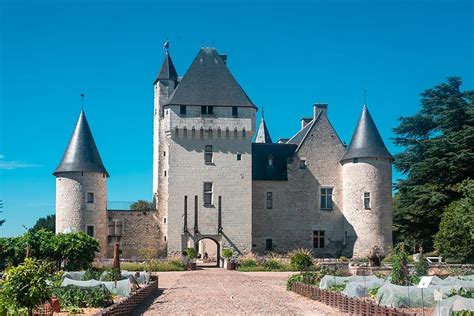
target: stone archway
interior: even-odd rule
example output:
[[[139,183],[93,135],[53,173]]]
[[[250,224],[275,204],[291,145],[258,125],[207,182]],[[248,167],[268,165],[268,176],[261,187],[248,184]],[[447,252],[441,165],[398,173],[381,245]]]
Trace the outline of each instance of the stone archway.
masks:
[[[220,259],[220,255],[221,249],[220,243],[216,238],[210,237],[205,236],[200,238],[196,243],[195,249],[197,249],[199,258],[197,261],[197,265],[203,267],[219,267]],[[207,253],[207,258],[206,256]]]

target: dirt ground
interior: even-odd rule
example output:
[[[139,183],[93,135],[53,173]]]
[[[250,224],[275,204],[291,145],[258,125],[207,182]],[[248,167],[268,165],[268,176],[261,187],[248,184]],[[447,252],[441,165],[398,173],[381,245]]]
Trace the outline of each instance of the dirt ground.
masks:
[[[143,306],[135,315],[250,315],[256,314],[277,315],[343,315],[341,313],[324,304],[306,298],[285,290],[286,279],[293,272],[245,272],[229,271],[218,268],[205,268],[200,270],[188,272],[170,272],[158,273],[160,291],[159,296],[152,299]]]

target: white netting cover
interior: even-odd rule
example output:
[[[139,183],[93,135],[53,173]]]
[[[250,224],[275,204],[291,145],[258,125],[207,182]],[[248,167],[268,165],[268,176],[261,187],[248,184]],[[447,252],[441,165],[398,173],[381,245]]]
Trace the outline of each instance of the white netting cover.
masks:
[[[130,279],[128,278],[132,277],[136,280],[138,284],[148,284],[150,279],[150,274],[144,271],[140,272],[136,272],[123,270],[121,272],[121,277],[125,279]],[[109,272],[105,271],[100,275],[100,280],[104,280]]]
[[[422,307],[422,294],[421,290],[415,286],[401,286],[392,284],[387,282],[378,291],[376,297],[376,301],[380,304],[397,308],[409,308]],[[458,285],[448,286],[431,285],[427,288],[423,289],[423,299],[425,308],[434,306],[434,295],[433,293],[435,289],[440,289],[443,294],[443,298],[446,298],[449,293],[453,290],[458,290],[462,287]]]
[[[460,286],[465,289],[474,289],[474,280],[469,280],[469,276],[459,276],[461,277],[453,276],[448,276],[447,278],[443,279],[440,278],[436,276],[434,276],[431,282],[431,284],[435,285],[446,286]]]
[[[94,280],[94,279],[86,281],[81,281],[75,280],[68,278],[64,278],[61,284],[61,288],[62,287],[70,285],[86,288],[91,287],[96,287],[102,285],[104,285],[112,294],[120,296],[129,296],[131,289],[131,283],[129,279],[121,280],[116,282],[112,281],[108,282]]]
[[[433,315],[442,316],[447,316],[451,315],[451,312],[456,311],[467,310],[474,311],[474,299],[465,298],[458,295],[451,297],[446,299],[438,303],[436,303]]]
[[[373,281],[378,280],[383,280],[373,275],[369,276],[359,276],[339,277],[330,275],[326,275],[321,279],[320,284],[320,288],[322,289],[326,289],[332,286],[336,285],[347,284],[353,282],[361,282],[361,283]]]
[[[370,288],[379,287],[383,286],[385,282],[389,282],[382,279],[376,278],[378,279],[371,279],[364,282],[351,282],[347,283],[345,288],[342,293],[347,296],[352,297],[364,297],[368,296],[368,291]]]
[[[62,277],[80,281],[85,273],[85,271],[68,271],[64,273]]]

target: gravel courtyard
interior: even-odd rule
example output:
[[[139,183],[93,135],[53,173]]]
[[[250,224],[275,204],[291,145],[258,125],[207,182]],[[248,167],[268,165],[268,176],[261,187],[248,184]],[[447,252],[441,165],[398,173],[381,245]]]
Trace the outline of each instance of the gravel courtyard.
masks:
[[[292,272],[250,272],[246,273],[226,270],[218,268],[205,268],[201,270],[189,272],[169,272],[159,273],[159,279],[160,295],[149,302],[135,315],[227,315],[252,314],[307,315],[341,315],[341,313],[321,303],[313,301],[285,290],[286,279]]]

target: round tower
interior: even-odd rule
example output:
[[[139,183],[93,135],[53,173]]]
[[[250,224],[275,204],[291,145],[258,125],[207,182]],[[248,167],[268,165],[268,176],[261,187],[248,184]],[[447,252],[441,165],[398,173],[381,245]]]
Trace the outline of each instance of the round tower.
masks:
[[[101,253],[105,253],[107,233],[107,200],[106,181],[109,175],[103,164],[84,112],[82,110],[71,138],[60,163],[53,174],[56,178],[56,233],[73,232],[82,231],[99,240]]]
[[[341,160],[343,185],[343,212],[346,219],[352,228],[347,240],[354,242],[353,251],[353,258],[366,258],[375,246],[385,255],[392,248],[392,157],[385,146],[383,141],[369,112],[367,106],[364,105],[360,118],[348,148]]]

